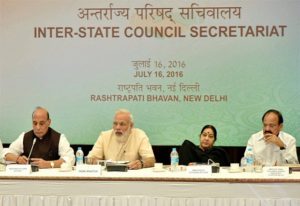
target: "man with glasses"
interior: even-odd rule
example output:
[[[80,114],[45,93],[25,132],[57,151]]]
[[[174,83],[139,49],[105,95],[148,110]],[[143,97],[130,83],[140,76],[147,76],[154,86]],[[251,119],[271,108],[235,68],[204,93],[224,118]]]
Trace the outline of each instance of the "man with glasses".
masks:
[[[39,167],[40,168],[50,168],[59,167],[64,162],[74,164],[75,160],[74,152],[64,134],[59,133],[50,127],[51,121],[48,111],[44,108],[40,107],[37,107],[32,114],[32,125],[33,129],[28,132],[24,132],[13,142],[12,142],[7,150],[3,152],[6,161],[12,161],[18,164],[26,164],[30,163]]]
[[[276,110],[273,109],[266,111],[262,117],[263,130],[257,133],[252,135],[248,141],[247,146],[245,153],[247,152],[249,147],[253,147],[252,148],[254,155],[254,157],[262,159],[264,165],[268,166],[272,166],[286,164],[294,164],[298,163],[298,159],[296,149],[296,139],[289,134],[282,131],[283,125],[283,117],[281,113]]]
[[[151,144],[150,145],[149,139],[144,131],[138,128],[134,128],[134,124],[132,115],[129,111],[124,109],[119,109],[121,110],[117,110],[114,117],[112,129],[107,131],[102,132],[99,137],[92,149],[89,153],[88,157],[97,159],[101,160],[124,161],[128,161],[128,169],[139,169],[149,167],[154,167],[155,159]]]

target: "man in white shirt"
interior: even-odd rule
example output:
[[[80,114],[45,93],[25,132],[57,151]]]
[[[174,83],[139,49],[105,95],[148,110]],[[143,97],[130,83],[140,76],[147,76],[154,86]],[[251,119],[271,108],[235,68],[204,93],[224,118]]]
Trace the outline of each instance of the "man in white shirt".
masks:
[[[64,134],[60,134],[50,127],[51,121],[48,111],[44,108],[38,106],[34,111],[32,115],[32,123],[33,129],[27,133],[23,132],[15,141],[11,143],[8,149],[3,152],[3,155],[7,161],[12,161],[18,164],[27,164],[30,162],[40,168],[50,168],[59,167],[64,162],[68,162],[74,165],[75,159],[74,152]]]
[[[298,163],[298,159],[296,149],[296,139],[289,134],[282,131],[283,125],[283,117],[281,113],[276,110],[273,109],[266,111],[262,118],[263,126],[263,130],[257,133],[252,135],[248,141],[247,146],[245,153],[246,154],[248,147],[252,147],[254,155],[254,157],[262,159],[264,165],[269,166],[279,165],[286,164],[293,164]]]
[[[3,157],[3,153],[2,155],[3,151],[3,146],[0,138],[0,161],[2,161]]]
[[[128,165],[129,169],[139,169],[149,167],[154,167],[155,159],[152,147],[147,136],[145,132],[140,129],[133,128],[133,118],[130,112],[124,109],[119,109],[115,114],[113,124],[113,129],[106,131],[102,132],[99,137],[92,149],[89,153],[88,157],[99,159],[107,160],[120,161],[129,161]]]

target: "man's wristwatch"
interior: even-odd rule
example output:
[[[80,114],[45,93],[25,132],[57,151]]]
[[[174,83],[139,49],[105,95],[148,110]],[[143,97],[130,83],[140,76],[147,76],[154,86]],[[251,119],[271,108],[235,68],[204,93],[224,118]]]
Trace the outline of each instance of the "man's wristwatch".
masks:
[[[50,161],[51,168],[54,168],[54,161]]]

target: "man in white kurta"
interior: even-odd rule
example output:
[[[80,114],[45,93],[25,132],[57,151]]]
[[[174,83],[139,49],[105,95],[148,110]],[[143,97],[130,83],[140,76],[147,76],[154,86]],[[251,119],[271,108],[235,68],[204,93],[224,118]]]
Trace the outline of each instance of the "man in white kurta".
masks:
[[[140,129],[133,128],[133,120],[132,116],[129,111],[125,110],[118,110],[115,115],[113,124],[113,128],[114,129],[102,132],[88,156],[92,158],[108,160],[117,161],[129,161],[128,165],[129,169],[140,169],[146,167],[151,167],[154,165],[155,159],[152,147],[147,136],[145,132]]]

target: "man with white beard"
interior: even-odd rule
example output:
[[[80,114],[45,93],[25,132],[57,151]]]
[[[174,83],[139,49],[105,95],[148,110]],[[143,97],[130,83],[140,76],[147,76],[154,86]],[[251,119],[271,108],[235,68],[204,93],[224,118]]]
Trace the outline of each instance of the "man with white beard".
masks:
[[[150,167],[154,167],[155,159],[154,154],[149,139],[145,133],[145,132],[140,129],[133,127],[134,125],[132,114],[127,110],[121,109],[116,111],[114,118],[113,125],[113,129],[107,131],[101,132],[101,133],[98,139],[90,152],[89,151],[88,157],[97,159],[101,160],[124,161],[129,161],[128,166],[129,169],[138,169]]]

